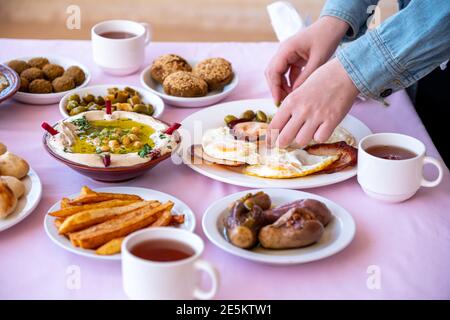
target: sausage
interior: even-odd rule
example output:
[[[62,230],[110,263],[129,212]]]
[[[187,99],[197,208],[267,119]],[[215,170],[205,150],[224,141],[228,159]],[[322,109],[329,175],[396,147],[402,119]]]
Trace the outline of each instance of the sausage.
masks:
[[[274,223],[266,226],[261,229],[258,237],[261,244],[264,248],[273,249],[286,249],[304,247],[312,244],[318,241],[324,233],[324,227],[321,222],[316,219],[314,214],[310,210],[303,208],[291,208]]]

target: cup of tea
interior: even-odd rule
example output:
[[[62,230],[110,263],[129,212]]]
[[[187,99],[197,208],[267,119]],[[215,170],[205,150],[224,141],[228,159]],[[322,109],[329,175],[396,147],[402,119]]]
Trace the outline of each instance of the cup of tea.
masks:
[[[204,248],[204,242],[199,236],[186,230],[167,227],[143,229],[128,236],[122,244],[122,271],[124,291],[130,299],[148,300],[163,299],[212,299],[217,292],[219,285],[219,275],[217,271],[211,264],[200,258]],[[205,272],[211,280],[211,288],[205,291],[199,287],[201,272]]]
[[[146,23],[142,23],[126,20],[110,20],[96,24],[91,30],[91,34],[93,57],[95,63],[106,72],[115,75],[126,75],[131,74],[137,71],[143,63],[145,59],[145,49],[151,38],[150,26]]]
[[[425,145],[417,139],[406,135],[394,133],[380,133],[367,136],[360,141],[358,152],[358,162],[357,177],[358,181],[365,193],[371,197],[388,202],[400,202],[411,198],[418,190],[421,186],[426,187],[435,187],[442,181],[443,175],[443,166],[437,159],[427,156]],[[433,181],[426,180],[423,176],[423,166],[426,164],[433,164],[438,170],[438,177]]]

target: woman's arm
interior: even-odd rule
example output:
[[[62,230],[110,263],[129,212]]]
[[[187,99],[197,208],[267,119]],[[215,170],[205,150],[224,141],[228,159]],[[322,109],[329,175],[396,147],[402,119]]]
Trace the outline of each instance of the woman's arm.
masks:
[[[366,96],[380,100],[389,95],[393,92],[407,87],[426,75],[450,57],[450,0],[412,0],[408,6],[395,15],[388,19],[379,27],[368,32],[363,36],[345,46],[337,52],[337,57],[359,91]]]

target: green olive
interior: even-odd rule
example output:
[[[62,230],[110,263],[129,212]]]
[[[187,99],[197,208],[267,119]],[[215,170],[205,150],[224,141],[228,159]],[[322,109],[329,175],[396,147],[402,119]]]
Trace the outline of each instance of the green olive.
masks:
[[[69,111],[69,112],[73,109],[79,106],[78,102],[74,100],[70,101],[69,101],[66,106],[67,111]]]
[[[95,103],[99,105],[105,105],[105,101],[103,97],[101,96],[97,96],[95,99]]]
[[[226,116],[225,116],[224,120],[227,125],[233,121],[238,120],[236,119],[238,118],[233,115],[228,115]]]
[[[92,101],[88,103],[87,106],[88,107],[89,107],[95,104],[95,103],[96,102]]]
[[[146,105],[147,109],[147,114],[149,115],[153,115],[154,111],[154,109],[153,105],[149,104]]]
[[[267,123],[270,123],[272,121],[273,117],[274,116],[268,116],[267,119]]]
[[[251,121],[255,118],[255,113],[251,110],[246,110],[241,116],[241,118],[246,120]]]
[[[90,111],[97,110],[101,110],[102,108],[103,107],[97,104],[93,103],[92,104],[90,103],[89,107],[88,105],[88,110]]]
[[[259,110],[258,112],[257,110],[256,116],[256,120],[260,122],[266,122],[267,120],[267,116],[263,111]]]
[[[116,98],[118,103],[123,103],[127,102],[128,97],[128,93],[125,91],[119,91]]]
[[[147,113],[148,109],[147,108],[144,104],[138,104],[133,106],[133,112],[142,113]]]
[[[136,93],[136,91],[128,86],[123,89],[131,95],[135,95]]]
[[[75,108],[70,111],[70,116],[73,116],[83,112],[87,111],[87,107],[83,106],[79,106]]]
[[[79,95],[78,94],[74,94],[70,96],[68,100],[71,101],[77,101],[75,102],[80,103],[81,100]]]
[[[128,102],[132,105],[140,104],[141,102],[141,98],[140,100],[139,96],[135,95],[133,96],[132,97],[127,100],[129,100]]]
[[[87,94],[83,97],[83,101],[86,103],[94,102],[95,100],[95,99],[94,95],[90,94]]]

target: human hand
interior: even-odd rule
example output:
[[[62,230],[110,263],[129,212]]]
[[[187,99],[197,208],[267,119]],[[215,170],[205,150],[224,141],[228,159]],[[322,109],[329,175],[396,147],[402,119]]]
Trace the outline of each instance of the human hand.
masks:
[[[270,147],[276,144],[281,148],[285,148],[293,142],[299,146],[305,146],[313,139],[318,142],[324,142],[329,138],[336,127],[347,114],[359,92],[337,58],[334,58],[319,68],[304,82],[302,86],[296,89],[290,94],[285,99],[269,125],[267,137],[267,143]]]
[[[278,105],[283,101],[286,96],[302,84],[315,70],[329,59],[336,49],[349,27],[347,23],[337,18],[328,16],[324,16],[312,25],[281,43],[277,53],[271,60],[265,72],[266,78],[274,101]],[[285,76],[289,71],[289,84]]]

